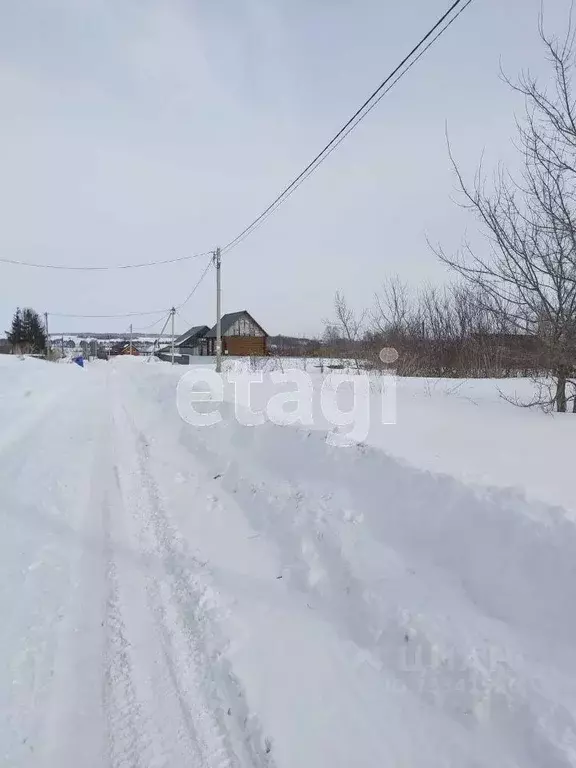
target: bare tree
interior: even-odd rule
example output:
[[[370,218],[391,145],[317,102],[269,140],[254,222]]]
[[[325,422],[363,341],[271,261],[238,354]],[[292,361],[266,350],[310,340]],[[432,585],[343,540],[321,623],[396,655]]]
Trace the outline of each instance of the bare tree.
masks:
[[[334,301],[334,321],[327,323],[324,337],[326,341],[336,347],[348,357],[354,360],[356,369],[360,371],[362,367],[362,347],[365,313],[357,315],[348,304],[343,294],[337,290]]]
[[[376,294],[374,306],[369,316],[371,321],[366,336],[372,364],[378,366],[378,352],[384,346],[394,347],[400,356],[396,369],[400,375],[423,375],[460,377],[465,376],[502,376],[507,370],[516,371],[517,357],[502,349],[502,340],[498,335],[508,329],[495,322],[494,315],[486,310],[490,300],[476,287],[462,281],[439,288],[432,286],[425,287],[416,295],[411,294],[407,286],[398,277],[390,277],[384,283],[380,291]]]
[[[550,401],[558,411],[566,411],[569,399],[567,387],[575,368],[576,306],[576,105],[572,92],[572,71],[576,62],[575,34],[571,21],[564,39],[548,36],[540,22],[540,34],[554,74],[554,87],[550,93],[528,74],[523,74],[513,88],[524,96],[526,105],[525,119],[518,125],[519,145],[523,161],[523,171],[518,179],[502,169],[495,175],[493,187],[489,190],[481,165],[471,185],[465,181],[449,147],[450,158],[465,200],[465,206],[474,212],[488,235],[488,254],[480,254],[468,244],[455,256],[448,256],[441,247],[435,249],[438,256],[477,289],[484,303],[483,309],[497,319],[498,323],[521,333],[537,334],[541,342],[542,356],[541,363],[554,378],[554,390]]]
[[[405,331],[410,312],[410,306],[408,286],[396,275],[386,279],[382,285],[381,293],[376,292],[374,299],[376,304],[370,314],[373,329],[382,334],[401,334]]]

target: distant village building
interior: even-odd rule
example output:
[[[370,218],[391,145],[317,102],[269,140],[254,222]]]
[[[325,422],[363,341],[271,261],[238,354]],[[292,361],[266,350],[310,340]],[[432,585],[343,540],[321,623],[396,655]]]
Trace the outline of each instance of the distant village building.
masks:
[[[141,353],[137,345],[133,343],[132,345],[128,344],[124,345],[123,349],[121,350],[119,354],[125,356],[140,356]]]
[[[120,340],[112,345],[110,350],[110,354],[114,356],[140,356],[141,352],[140,348],[138,344],[133,341],[131,345],[129,341]]]

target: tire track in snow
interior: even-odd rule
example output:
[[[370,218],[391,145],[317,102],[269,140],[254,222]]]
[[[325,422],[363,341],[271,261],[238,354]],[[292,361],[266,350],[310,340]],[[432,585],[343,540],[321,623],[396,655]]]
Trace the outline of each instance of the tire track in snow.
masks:
[[[181,693],[166,644],[166,637],[159,619],[158,605],[150,600],[153,583],[162,576],[154,552],[148,552],[143,536],[141,517],[148,507],[148,501],[141,487],[134,487],[131,481],[140,479],[134,475],[132,441],[126,442],[125,421],[113,402],[114,494],[108,509],[110,554],[108,567],[109,595],[107,614],[108,645],[107,668],[104,694],[108,709],[110,765],[114,768],[168,768],[181,765],[208,768],[195,732],[182,710]]]
[[[162,553],[162,559],[168,580],[161,583],[163,594],[159,595],[157,583],[153,584],[154,602],[160,597],[162,607],[155,609],[163,614],[163,626],[179,659],[188,655],[192,663],[185,666],[190,674],[194,669],[196,674],[191,676],[191,689],[200,691],[209,709],[198,718],[208,730],[205,741],[214,743],[213,755],[219,768],[238,768],[244,766],[273,768],[273,761],[257,718],[249,712],[244,691],[225,656],[222,641],[216,637],[215,626],[214,595],[205,572],[206,563],[199,562],[190,552],[186,542],[169,520],[163,505],[161,492],[153,477],[148,442],[144,434],[139,431],[129,413],[125,411],[137,448],[140,476],[150,503],[150,526],[154,544]],[[209,670],[209,674],[198,674],[198,670]],[[226,714],[234,709],[234,715]]]
[[[119,590],[117,569],[113,559],[110,525],[110,508],[106,500],[103,511],[103,519],[105,535],[104,548],[106,567],[107,596],[105,622],[106,633],[104,678],[103,683],[103,702],[107,720],[108,738],[108,755],[111,768],[120,768],[124,766],[132,766],[138,768],[142,765],[140,758],[142,750],[137,724],[142,718],[133,683],[133,673],[129,651],[129,645],[119,603]]]
[[[156,631],[166,677],[170,682],[173,698],[177,703],[181,727],[186,733],[188,741],[196,746],[198,753],[193,764],[214,768],[272,768],[273,762],[269,744],[263,739],[257,718],[249,712],[244,692],[223,654],[223,645],[213,624],[211,588],[203,571],[206,564],[198,562],[190,553],[185,542],[169,520],[163,505],[161,492],[154,478],[146,438],[139,430],[119,398],[115,411],[118,438],[123,444],[120,454],[131,459],[119,463],[120,486],[124,507],[134,519],[142,552],[158,564],[154,570],[148,569],[145,578],[146,603]]]

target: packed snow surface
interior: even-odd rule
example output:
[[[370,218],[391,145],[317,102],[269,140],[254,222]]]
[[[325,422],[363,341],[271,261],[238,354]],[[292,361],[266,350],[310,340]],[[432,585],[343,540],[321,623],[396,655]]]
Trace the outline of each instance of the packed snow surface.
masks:
[[[576,485],[573,467],[576,419],[516,408],[500,397],[495,382],[399,381],[396,426],[374,423],[361,445],[331,446],[325,426],[241,425],[227,390],[218,425],[201,428],[183,421],[176,407],[176,384],[186,369],[129,358],[78,366],[0,357],[0,765],[8,767],[117,768],[558,768],[576,765]],[[509,396],[530,386],[525,382],[500,382]]]

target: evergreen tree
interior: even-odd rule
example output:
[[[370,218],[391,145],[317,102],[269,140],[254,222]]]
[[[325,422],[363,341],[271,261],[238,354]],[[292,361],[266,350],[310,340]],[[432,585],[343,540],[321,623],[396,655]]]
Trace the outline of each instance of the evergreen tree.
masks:
[[[11,329],[7,334],[8,340],[14,349],[20,349],[24,341],[24,337],[22,315],[20,308],[17,308],[12,319]]]
[[[12,320],[11,330],[7,333],[7,337],[14,350],[18,350],[22,353],[43,353],[47,345],[47,338],[45,326],[38,313],[31,308],[17,309]]]
[[[37,312],[30,308],[25,308],[21,314],[21,324],[22,330],[21,335],[22,339],[20,345],[23,352],[32,353],[41,353],[45,350],[47,339],[44,326]]]
[[[43,319],[36,313],[34,313],[33,334],[32,342],[36,351],[44,353],[48,349],[46,329]]]

